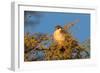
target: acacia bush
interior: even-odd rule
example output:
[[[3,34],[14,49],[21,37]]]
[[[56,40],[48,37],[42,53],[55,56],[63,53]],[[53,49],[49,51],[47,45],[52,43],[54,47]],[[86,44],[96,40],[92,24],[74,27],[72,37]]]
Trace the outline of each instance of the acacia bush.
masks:
[[[34,61],[49,60],[61,60],[72,59],[76,59],[89,58],[88,54],[89,55],[87,51],[81,46],[77,40],[76,40],[69,34],[66,35],[67,39],[66,40],[63,44],[63,46],[59,45],[52,40],[54,39],[51,39],[51,36],[47,34],[37,33],[31,34],[27,33],[26,35],[25,33],[24,40],[24,61]],[[87,54],[83,57],[84,54],[82,55],[81,51],[82,52],[83,52]]]

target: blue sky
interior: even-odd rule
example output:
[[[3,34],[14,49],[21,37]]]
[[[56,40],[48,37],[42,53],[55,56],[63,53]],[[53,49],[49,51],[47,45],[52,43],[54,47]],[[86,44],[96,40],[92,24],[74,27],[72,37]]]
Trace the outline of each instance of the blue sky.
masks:
[[[80,19],[80,21],[74,26],[69,30],[71,31],[73,36],[81,42],[82,42],[88,38],[90,37],[90,14],[76,13],[69,13],[53,12],[43,12],[29,11],[25,11],[24,14],[24,32],[34,33],[38,32],[43,33],[53,34],[54,30],[55,30],[55,26],[58,25],[64,26],[66,24],[70,22],[72,22],[78,19]]]

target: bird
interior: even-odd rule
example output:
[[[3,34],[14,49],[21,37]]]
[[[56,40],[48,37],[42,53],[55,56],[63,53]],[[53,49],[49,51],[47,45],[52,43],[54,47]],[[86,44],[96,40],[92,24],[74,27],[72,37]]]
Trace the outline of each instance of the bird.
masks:
[[[55,28],[55,30],[53,36],[55,41],[58,45],[62,45],[66,38],[65,36],[66,32],[64,31],[63,27],[62,27],[59,25],[58,24]]]
[[[68,31],[70,27],[74,25],[75,23],[79,22],[79,19],[78,19],[73,22],[67,24],[62,27],[61,25],[57,25],[55,28],[55,30],[53,34],[53,38],[56,43],[60,46],[63,46],[66,41],[68,38],[69,37],[71,37]]]

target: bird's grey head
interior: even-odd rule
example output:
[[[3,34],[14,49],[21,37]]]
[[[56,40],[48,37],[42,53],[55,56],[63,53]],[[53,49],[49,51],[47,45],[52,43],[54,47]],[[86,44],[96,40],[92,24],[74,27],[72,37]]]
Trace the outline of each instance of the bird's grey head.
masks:
[[[63,28],[59,25],[58,24],[55,28],[57,31],[57,29],[61,29]]]

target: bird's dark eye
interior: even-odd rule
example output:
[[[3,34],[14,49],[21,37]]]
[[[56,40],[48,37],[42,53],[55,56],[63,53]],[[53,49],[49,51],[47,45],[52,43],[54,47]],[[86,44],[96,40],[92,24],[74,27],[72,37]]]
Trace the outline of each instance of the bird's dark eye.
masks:
[[[55,27],[57,28],[55,29],[58,29],[63,28],[59,25]]]
[[[61,29],[59,27],[56,29]]]

